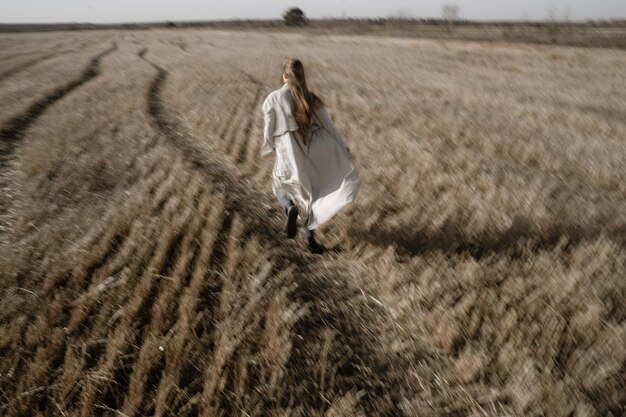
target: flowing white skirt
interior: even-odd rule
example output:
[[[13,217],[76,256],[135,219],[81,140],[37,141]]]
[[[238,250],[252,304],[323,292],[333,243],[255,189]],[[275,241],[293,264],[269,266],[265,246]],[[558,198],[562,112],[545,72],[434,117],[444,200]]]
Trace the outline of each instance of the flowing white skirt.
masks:
[[[273,171],[272,187],[275,195],[282,193],[290,197],[299,210],[301,223],[311,231],[327,221],[349,203],[354,201],[357,195],[359,184],[358,174],[349,151],[344,144],[331,135],[326,129],[320,128],[312,132],[312,138],[307,146],[301,141],[293,130],[275,138],[276,159]]]

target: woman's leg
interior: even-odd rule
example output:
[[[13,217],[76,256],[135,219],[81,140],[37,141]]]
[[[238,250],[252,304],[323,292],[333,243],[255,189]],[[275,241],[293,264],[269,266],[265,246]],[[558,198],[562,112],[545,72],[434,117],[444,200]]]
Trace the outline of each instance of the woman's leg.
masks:
[[[324,249],[316,240],[315,238],[315,234],[314,230],[310,230],[305,227],[302,229],[304,230],[304,234],[308,241],[309,249],[310,249],[312,253],[319,254],[323,253]]]
[[[298,215],[298,211],[297,207],[293,204],[292,200],[285,194],[281,192],[277,192],[276,196],[279,203],[284,210],[287,216],[287,223],[286,228],[288,238],[294,238],[296,234],[297,228],[296,224]]]

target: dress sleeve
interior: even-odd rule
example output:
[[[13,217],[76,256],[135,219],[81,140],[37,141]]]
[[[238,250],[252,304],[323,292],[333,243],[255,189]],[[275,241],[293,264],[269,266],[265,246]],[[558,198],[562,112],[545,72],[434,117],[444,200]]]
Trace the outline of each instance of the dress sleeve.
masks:
[[[272,106],[268,97],[263,103],[262,108],[264,119],[264,132],[263,143],[260,149],[261,155],[267,155],[274,151],[274,139],[273,135],[275,123],[275,115],[274,110]]]
[[[320,105],[315,112],[319,119],[321,123],[323,128],[325,129],[336,139],[338,143],[345,147],[349,153],[349,148],[348,148],[327,111],[324,105]]]

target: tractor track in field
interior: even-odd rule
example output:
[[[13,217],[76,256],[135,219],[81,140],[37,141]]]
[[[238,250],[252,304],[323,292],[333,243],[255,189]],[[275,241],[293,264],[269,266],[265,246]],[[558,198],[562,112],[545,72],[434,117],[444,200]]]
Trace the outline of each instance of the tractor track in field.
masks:
[[[22,113],[7,121],[2,127],[0,131],[0,188],[4,189],[7,181],[6,177],[6,168],[12,157],[16,147],[32,124],[51,106],[69,94],[96,77],[100,74],[100,62],[103,57],[113,52],[117,49],[117,44],[113,43],[110,47],[94,56],[80,76],[57,88],[42,98],[33,103]],[[11,228],[10,224],[6,217],[9,211],[9,207],[4,198],[0,198],[0,230],[2,230],[3,239],[8,235],[7,231]],[[33,65],[32,60],[30,65]]]
[[[181,129],[177,122],[173,120],[167,115],[161,99],[160,93],[169,73],[162,67],[145,58],[147,50],[140,51],[139,56],[152,66],[157,72],[147,92],[147,110],[153,122],[161,133],[177,148],[181,151],[185,159],[211,180],[218,190],[227,193],[227,210],[234,209],[254,213],[258,202],[268,201],[267,196],[255,191],[254,185],[244,178],[239,178],[233,172],[234,168],[227,159],[205,149],[189,134]],[[257,223],[266,224],[262,229],[265,235],[275,240],[275,232],[268,223],[268,219],[257,219]],[[279,209],[270,209],[269,216],[278,216]]]
[[[70,81],[66,84],[57,88],[49,94],[30,105],[28,109],[21,114],[14,117],[5,123],[0,132],[0,169],[4,166],[7,160],[11,155],[17,142],[21,139],[32,124],[51,106],[72,92],[100,74],[100,62],[103,57],[113,52],[117,49],[117,44],[113,43],[111,47],[99,53],[92,58],[88,66],[79,77]]]
[[[210,262],[215,270],[224,257],[231,226],[233,213],[240,213],[246,225],[244,235],[254,233],[268,250],[276,271],[295,266],[294,274],[299,285],[293,296],[296,302],[311,305],[311,314],[295,325],[297,333],[305,336],[294,343],[293,354],[288,367],[293,378],[300,379],[307,368],[307,358],[314,354],[315,349],[310,345],[327,324],[331,324],[338,332],[337,339],[348,353],[348,358],[338,370],[336,375],[344,377],[347,382],[341,387],[347,391],[354,388],[365,392],[359,403],[365,410],[386,409],[389,416],[402,415],[398,404],[394,400],[399,382],[386,377],[387,358],[382,358],[369,348],[374,345],[363,332],[355,331],[353,323],[346,319],[341,309],[345,301],[355,302],[356,289],[351,287],[348,280],[336,279],[346,272],[338,270],[329,273],[315,267],[317,263],[316,257],[293,247],[282,234],[281,213],[266,194],[258,192],[252,182],[240,175],[236,167],[225,158],[205,148],[188,132],[184,131],[168,112],[163,103],[161,92],[169,74],[167,70],[146,57],[148,50],[143,48],[137,55],[156,70],[156,74],[146,94],[147,110],[155,126],[172,145],[180,151],[185,160],[201,173],[219,191],[225,195],[225,216],[215,241],[215,250]],[[323,408],[326,403],[314,390],[302,393],[304,403],[313,408]],[[385,316],[385,312],[367,298],[358,300],[368,306],[364,309],[374,315]],[[372,381],[372,375],[360,374],[359,369],[366,369],[376,374],[376,381]],[[328,302],[331,297],[339,302]]]

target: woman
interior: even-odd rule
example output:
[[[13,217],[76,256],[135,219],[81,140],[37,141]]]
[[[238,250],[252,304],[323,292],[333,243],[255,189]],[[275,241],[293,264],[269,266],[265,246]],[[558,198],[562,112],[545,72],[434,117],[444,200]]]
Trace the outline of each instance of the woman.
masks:
[[[350,153],[320,99],[308,90],[303,64],[297,59],[290,59],[284,64],[282,78],[283,86],[269,94],[262,105],[265,123],[263,144],[261,148],[261,155],[267,155],[276,152],[276,158],[273,171],[272,189],[287,216],[287,235],[291,238],[295,237],[297,228],[296,223],[299,216],[311,252],[320,254],[324,249],[316,242],[314,230],[328,220],[346,205],[354,200],[357,194],[359,182],[357,172]]]

